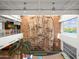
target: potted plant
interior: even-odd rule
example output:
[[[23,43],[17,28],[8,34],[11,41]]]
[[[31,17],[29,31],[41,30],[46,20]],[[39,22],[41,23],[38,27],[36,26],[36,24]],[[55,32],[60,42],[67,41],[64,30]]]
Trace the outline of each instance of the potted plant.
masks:
[[[22,59],[22,55],[25,54],[30,54],[30,46],[31,46],[29,41],[24,41],[26,40],[22,39],[18,41],[12,44],[12,45],[9,49],[8,53],[10,56],[14,56],[15,55],[20,56],[20,59]],[[18,59],[18,58],[17,57],[17,59]]]

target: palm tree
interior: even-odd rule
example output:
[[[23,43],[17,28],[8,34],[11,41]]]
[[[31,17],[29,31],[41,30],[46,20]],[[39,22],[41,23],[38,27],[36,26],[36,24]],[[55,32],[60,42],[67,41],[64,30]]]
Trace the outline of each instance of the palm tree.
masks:
[[[31,43],[30,42],[25,40],[26,39],[22,39],[18,41],[11,45],[13,46],[10,47],[8,52],[10,56],[11,56],[18,55],[16,56],[20,55],[20,59],[22,59],[22,54],[30,54],[30,49]],[[17,59],[18,59],[18,58],[17,57]]]

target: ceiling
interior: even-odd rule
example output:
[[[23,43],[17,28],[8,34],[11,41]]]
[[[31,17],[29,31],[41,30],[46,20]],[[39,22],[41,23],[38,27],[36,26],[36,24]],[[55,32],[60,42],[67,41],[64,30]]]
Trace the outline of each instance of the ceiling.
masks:
[[[18,15],[16,14],[23,15],[33,15],[38,14],[36,15],[40,14],[44,14],[48,15],[51,14],[49,15],[58,14],[79,14],[79,0],[0,0],[0,13],[3,14],[14,14]]]
[[[21,21],[20,16],[18,15],[0,15],[0,20],[5,22],[8,21],[16,23],[20,23]]]

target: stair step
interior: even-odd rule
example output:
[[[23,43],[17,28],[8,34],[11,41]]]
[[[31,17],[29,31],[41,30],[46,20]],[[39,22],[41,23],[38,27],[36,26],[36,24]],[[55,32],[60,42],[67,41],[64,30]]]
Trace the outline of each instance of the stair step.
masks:
[[[0,57],[0,59],[11,59],[8,57]]]

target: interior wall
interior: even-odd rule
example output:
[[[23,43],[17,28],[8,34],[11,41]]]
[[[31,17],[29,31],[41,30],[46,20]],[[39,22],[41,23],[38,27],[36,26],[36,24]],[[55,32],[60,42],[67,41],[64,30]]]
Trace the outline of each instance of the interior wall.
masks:
[[[28,20],[26,20],[30,18],[30,16],[22,16],[21,19],[22,23],[21,21],[21,30],[23,33],[25,37],[29,35],[28,30],[26,30],[28,27]],[[60,26],[59,19],[60,21],[60,16],[52,16],[52,17],[54,20],[54,27],[56,37],[58,35],[56,34],[60,32]]]
[[[52,17],[54,21],[54,25],[55,37],[57,40],[57,34],[60,33],[60,26],[59,19],[60,21],[60,16],[54,16]]]
[[[27,16],[21,16],[21,22],[22,20],[21,25],[21,30],[23,33],[24,38],[28,37],[29,34],[28,29],[28,21],[29,17]]]
[[[30,34],[28,29],[29,27],[28,22],[28,18],[29,20],[31,16],[22,16],[21,19],[22,19],[21,22],[22,20],[21,27],[21,31],[23,32],[24,38],[30,37],[29,36]],[[49,16],[52,17],[54,28],[54,37],[55,35],[54,39],[57,40],[57,35],[60,31],[60,23],[59,25],[60,16]],[[48,44],[46,40],[46,45],[44,42],[44,45],[48,47],[49,42]],[[57,41],[54,42],[57,43]],[[55,44],[58,45],[60,44]],[[44,17],[46,17],[45,15]],[[35,17],[35,16],[34,15],[34,17]],[[59,42],[58,41],[58,43],[59,43]],[[55,45],[54,44],[54,46],[55,46]]]
[[[55,34],[55,38],[53,46],[53,50],[61,50],[61,43],[60,39],[57,38],[58,33],[60,33],[61,26],[59,20],[60,22],[60,16],[54,16],[52,17],[54,20],[54,28]]]

